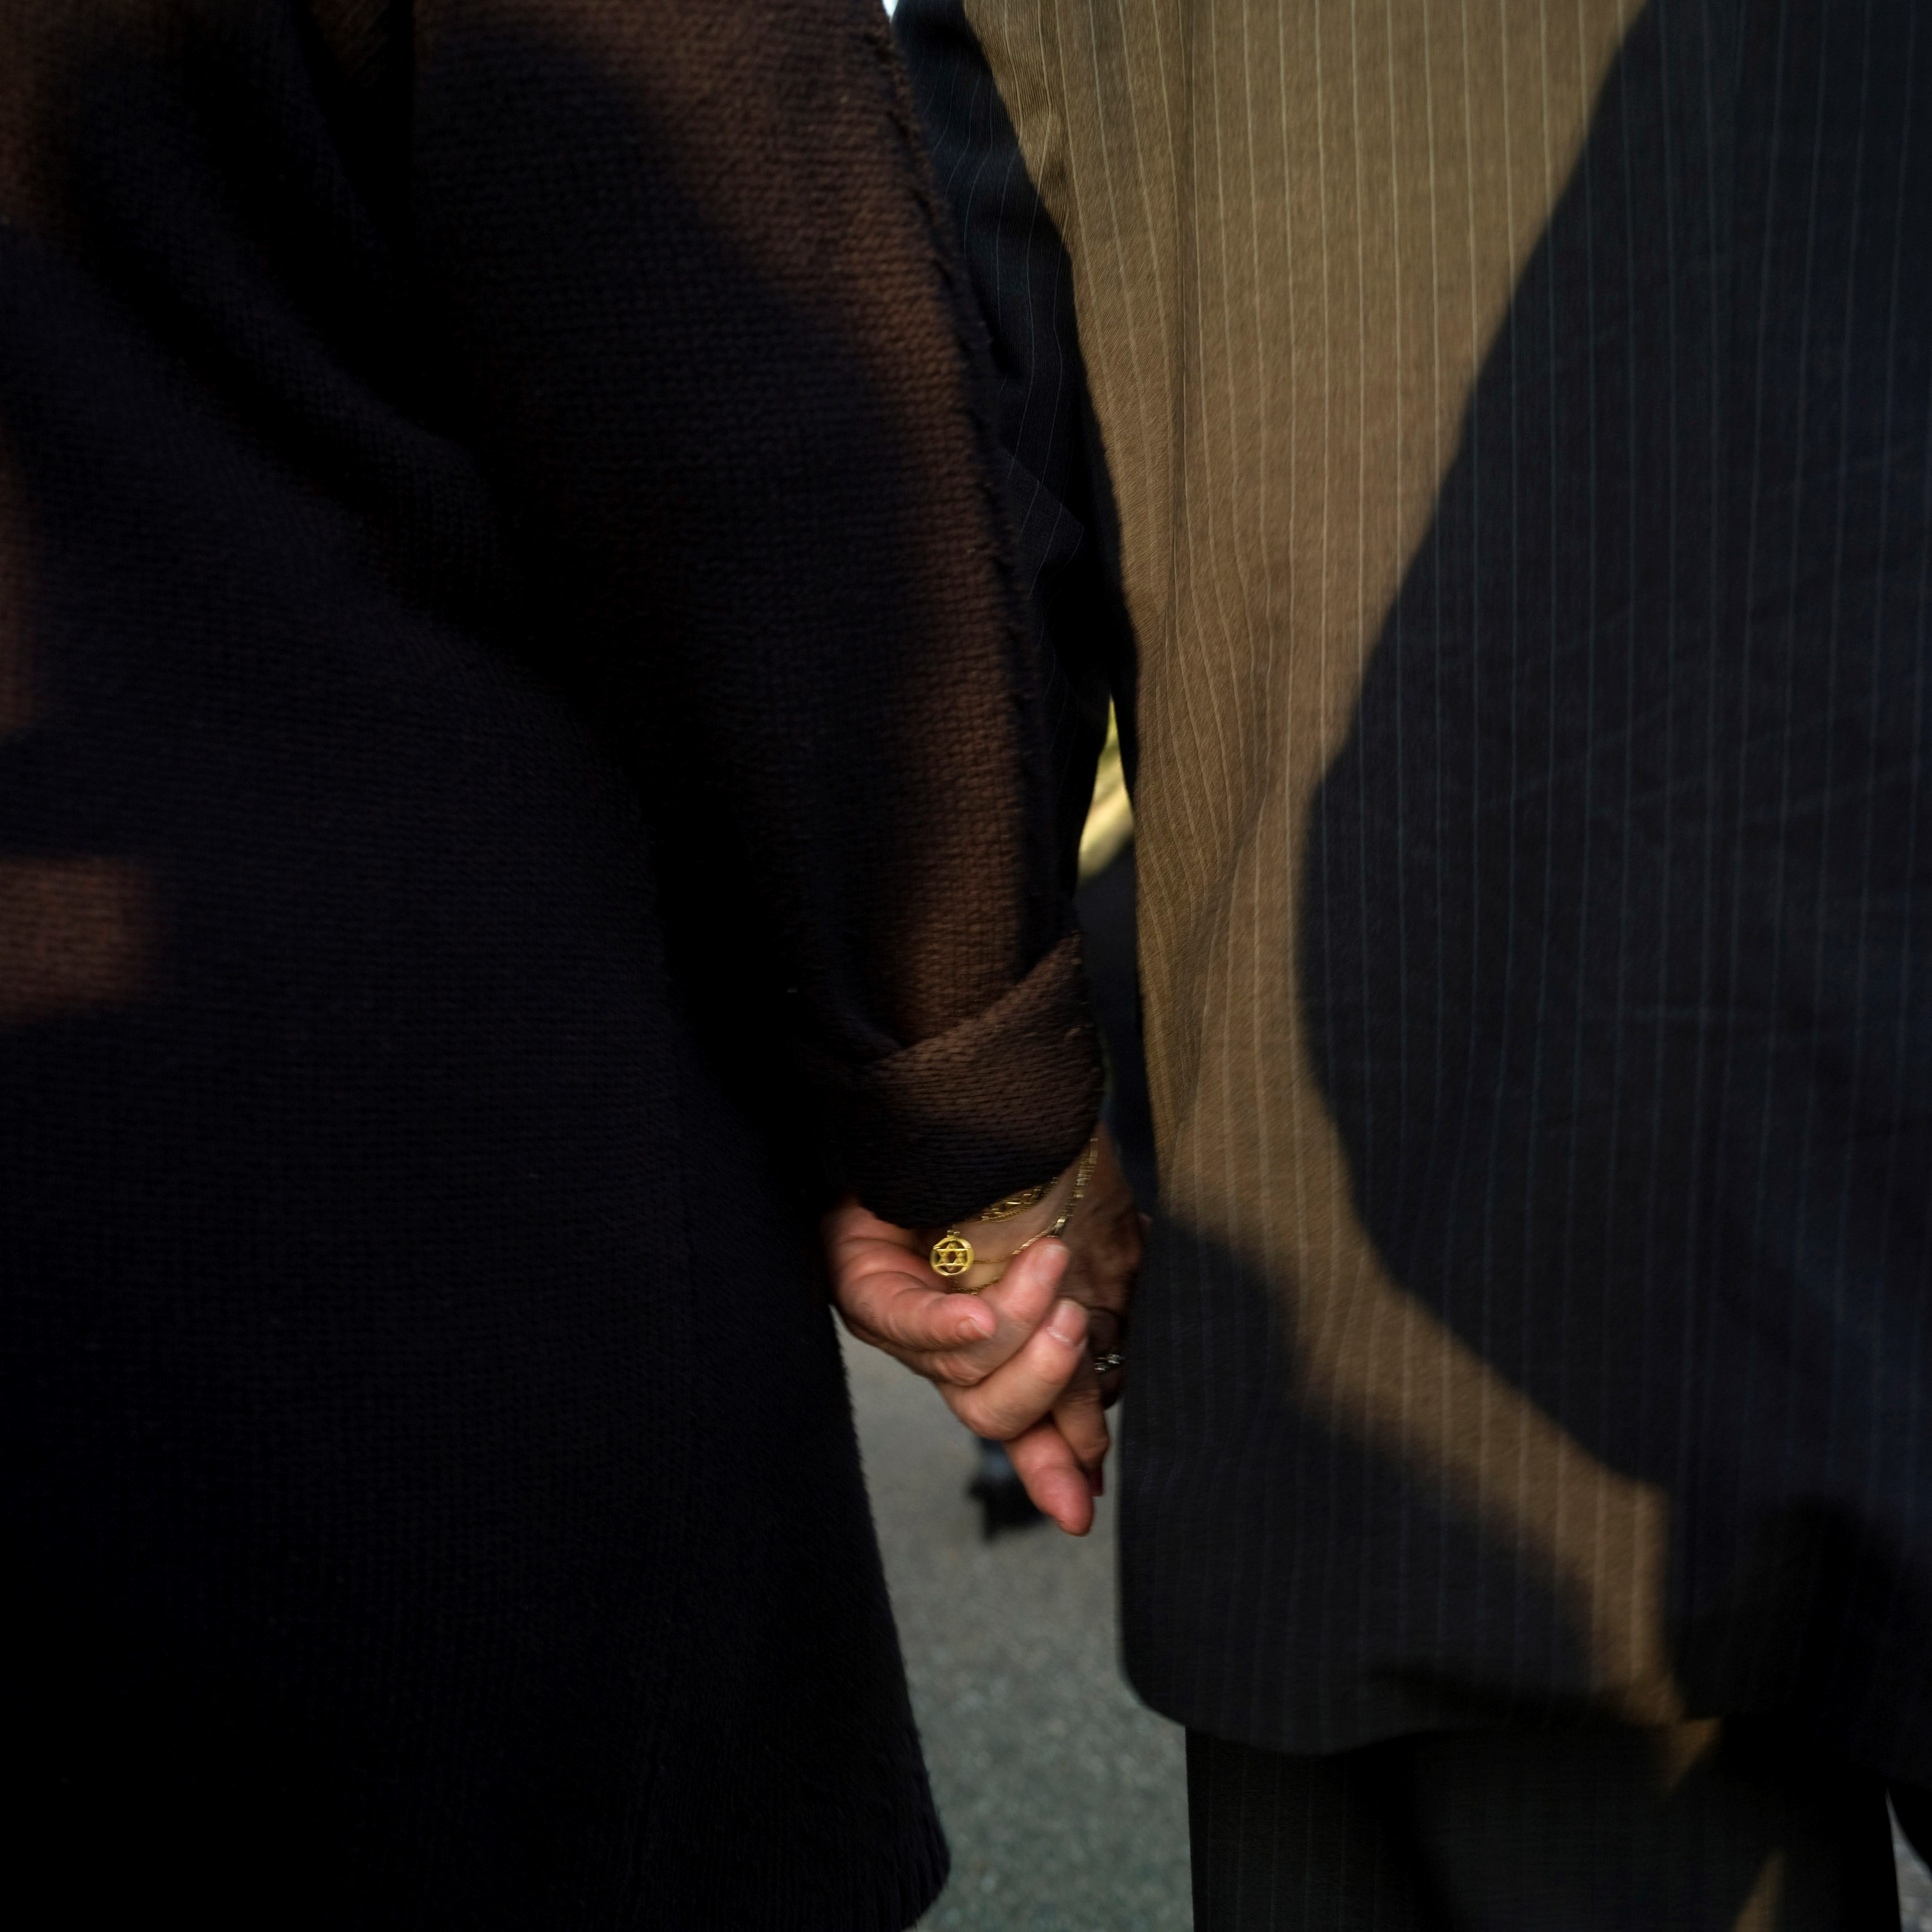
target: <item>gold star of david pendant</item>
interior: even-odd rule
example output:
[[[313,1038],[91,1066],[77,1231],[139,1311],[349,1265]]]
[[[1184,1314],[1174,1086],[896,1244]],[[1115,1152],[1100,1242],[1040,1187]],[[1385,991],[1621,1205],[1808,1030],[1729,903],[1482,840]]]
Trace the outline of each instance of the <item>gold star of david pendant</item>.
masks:
[[[930,1263],[934,1271],[944,1277],[953,1277],[963,1274],[973,1266],[975,1256],[971,1243],[954,1232],[950,1232],[934,1244],[930,1255]]]

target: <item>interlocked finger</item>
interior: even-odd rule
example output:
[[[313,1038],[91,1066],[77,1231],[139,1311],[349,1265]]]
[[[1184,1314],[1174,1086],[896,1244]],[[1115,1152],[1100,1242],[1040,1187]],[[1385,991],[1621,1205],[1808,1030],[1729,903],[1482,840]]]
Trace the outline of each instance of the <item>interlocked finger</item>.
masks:
[[[859,1270],[840,1282],[839,1305],[848,1324],[865,1340],[904,1359],[949,1355],[991,1340],[998,1328],[998,1316],[976,1298],[946,1294],[902,1262],[896,1261]]]
[[[826,1246],[832,1268],[834,1296],[842,1318],[854,1334],[946,1389],[968,1390],[982,1384],[1022,1349],[1052,1307],[1069,1262],[1066,1250],[1058,1243],[1045,1242],[1020,1257],[1002,1279],[976,1294],[948,1292],[908,1233],[877,1220],[856,1203],[848,1203],[826,1219]]]
[[[1076,1302],[1061,1300],[1012,1358],[971,1389],[946,1390],[946,1400],[957,1416],[978,1435],[1003,1441],[1016,1437],[1047,1416],[1082,1367],[1087,1341],[1088,1314]]]
[[[1009,1456],[1034,1503],[1068,1534],[1084,1535],[1091,1526],[1094,1514],[1094,1499],[1099,1490],[1098,1474],[1083,1468],[1052,1421],[1038,1424],[1007,1443]]]

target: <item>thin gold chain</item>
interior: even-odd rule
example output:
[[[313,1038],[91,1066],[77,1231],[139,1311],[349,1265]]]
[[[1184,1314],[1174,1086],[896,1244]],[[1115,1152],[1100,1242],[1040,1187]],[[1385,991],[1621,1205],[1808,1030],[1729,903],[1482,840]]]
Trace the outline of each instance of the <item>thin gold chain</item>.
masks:
[[[1061,1234],[1082,1201],[1098,1157],[1097,1132],[1084,1150],[1076,1172],[1073,1189],[1065,1208],[1052,1226],[1018,1244],[1008,1255],[989,1264],[1007,1265],[1021,1253],[1040,1240]],[[980,1259],[971,1242],[960,1233],[956,1224],[948,1227],[932,1248],[928,1262],[936,1274],[949,1280],[963,1275]],[[994,1203],[1000,1212],[989,1211],[976,1218],[988,1220],[1004,1220],[1043,1198],[1053,1184],[1051,1181]]]
[[[1054,1176],[1041,1183],[1005,1196],[971,1218],[982,1222],[994,1222],[1008,1219],[1038,1204],[1048,1195],[1058,1176]]]

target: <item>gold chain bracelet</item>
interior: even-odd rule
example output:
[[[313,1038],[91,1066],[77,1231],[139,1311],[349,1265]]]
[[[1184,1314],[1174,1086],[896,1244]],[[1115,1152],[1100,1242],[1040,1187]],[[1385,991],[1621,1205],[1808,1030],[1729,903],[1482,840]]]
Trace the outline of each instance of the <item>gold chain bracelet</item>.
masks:
[[[1058,1177],[1055,1175],[1041,1183],[1003,1197],[972,1218],[989,1223],[1006,1220],[1037,1205],[1048,1194]]]
[[[1076,1167],[1073,1190],[1065,1208],[1051,1226],[1026,1239],[993,1264],[1008,1265],[1021,1253],[1040,1240],[1058,1236],[1064,1229],[1082,1200],[1098,1156],[1098,1133],[1090,1140]],[[928,1258],[934,1272],[948,1280],[964,1274],[979,1258],[970,1240],[960,1234],[956,1224],[949,1227],[933,1246]],[[1052,1180],[1004,1198],[976,1219],[988,1221],[1004,1220],[1039,1203],[1054,1185]],[[978,1292],[978,1289],[962,1289],[954,1292]]]

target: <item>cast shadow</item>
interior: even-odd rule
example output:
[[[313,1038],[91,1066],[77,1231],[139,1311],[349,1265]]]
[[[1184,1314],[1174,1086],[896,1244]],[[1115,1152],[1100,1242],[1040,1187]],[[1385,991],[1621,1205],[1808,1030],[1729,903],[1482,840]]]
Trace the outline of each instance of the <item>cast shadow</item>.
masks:
[[[1779,1714],[1894,1772],[1932,1776],[1932,1745],[1915,1726],[1932,1626],[1932,1461],[1919,1418],[1930,1360],[1922,1308],[1932,1253],[1932,1012],[1916,962],[1932,956],[1931,839],[1916,780],[1922,736],[1928,344],[1895,320],[1932,303],[1928,253],[1898,245],[1928,191],[1928,163],[1905,137],[1923,68],[1904,15],[1802,8],[1765,24],[1739,7],[1655,1],[1630,32],[1599,100],[1586,145],[1484,365],[1435,514],[1367,665],[1352,734],[1322,784],[1303,860],[1299,977],[1322,1086],[1348,1149],[1354,1204],[1394,1281],[1598,1460],[1668,1498],[1670,1636],[1688,1708]]]

